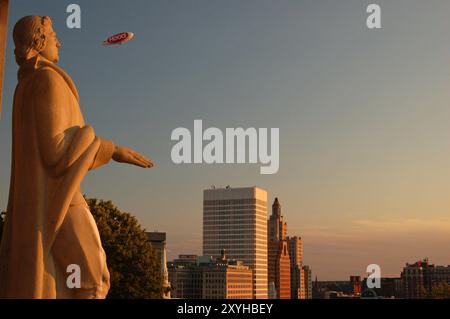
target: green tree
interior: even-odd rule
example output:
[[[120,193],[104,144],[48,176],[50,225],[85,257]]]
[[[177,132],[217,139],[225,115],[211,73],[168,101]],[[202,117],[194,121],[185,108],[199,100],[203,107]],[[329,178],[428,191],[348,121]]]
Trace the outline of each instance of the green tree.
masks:
[[[155,299],[162,298],[163,290],[163,280],[160,267],[160,263],[144,231],[139,224],[136,218],[130,214],[122,212],[113,205],[111,201],[106,201],[94,199],[86,199],[97,224],[102,241],[102,244],[107,256],[107,262],[111,277],[111,287],[107,298],[114,299],[123,299],[148,298]]]

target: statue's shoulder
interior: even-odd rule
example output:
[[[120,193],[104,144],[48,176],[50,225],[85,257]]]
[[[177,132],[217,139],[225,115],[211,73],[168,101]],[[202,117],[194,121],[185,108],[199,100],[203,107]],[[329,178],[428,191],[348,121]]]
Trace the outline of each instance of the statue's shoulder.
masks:
[[[31,83],[31,87],[37,90],[48,89],[60,87],[64,83],[64,79],[57,71],[50,67],[46,66],[34,71],[32,76]]]
[[[19,82],[23,81],[29,89],[28,83],[31,83],[31,93],[39,91],[51,91],[51,93],[67,92],[71,92],[78,101],[79,97],[75,84],[69,75],[61,68],[57,65],[44,60],[43,62],[39,58],[33,65],[30,61],[30,66],[26,67],[19,71]],[[30,77],[32,81],[29,81]]]
[[[44,67],[39,68],[34,71],[33,78],[35,80],[41,80],[45,81],[46,80],[50,81],[63,80],[63,79],[59,73],[54,69],[53,68],[48,66],[44,66]]]

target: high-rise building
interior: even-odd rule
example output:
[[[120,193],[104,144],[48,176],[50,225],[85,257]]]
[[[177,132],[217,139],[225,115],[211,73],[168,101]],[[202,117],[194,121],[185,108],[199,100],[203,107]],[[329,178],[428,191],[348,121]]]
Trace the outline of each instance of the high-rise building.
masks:
[[[257,299],[266,299],[268,295],[267,264],[267,191],[256,187],[238,188],[225,188],[204,190],[203,217],[203,255],[219,257],[221,249],[226,249],[230,258],[242,261],[253,270],[253,297]]]
[[[296,236],[292,237],[287,237],[288,248],[290,257],[291,269],[291,299],[306,299],[306,294],[304,282],[304,275],[302,272],[302,258],[303,252],[302,245],[302,241],[301,237]]]
[[[173,298],[194,299],[253,299],[253,273],[251,269],[243,264],[242,261],[231,260],[227,258],[224,249],[221,257],[214,261],[212,257],[204,256],[197,257],[197,262],[194,264],[187,259],[185,265],[180,262],[176,263],[169,263],[169,276],[173,292]],[[178,258],[179,261],[184,258]]]
[[[166,233],[160,232],[146,232],[148,239],[155,250],[158,260],[160,260],[160,265],[163,278],[164,296],[165,300],[170,298],[170,291],[169,276],[167,266],[166,243]]]
[[[280,204],[277,197],[275,200],[272,206],[272,214],[268,222],[268,279],[269,285],[274,282],[275,286],[276,294],[277,299],[291,299],[291,263],[289,255],[287,239],[287,223],[284,222]]]
[[[432,292],[433,288],[442,283],[450,284],[450,266],[436,266],[429,263],[428,258],[413,264],[406,264],[401,274],[402,287],[403,291],[403,297],[409,299],[417,299],[426,298],[428,294]]]
[[[313,294],[312,275],[312,271],[310,267],[306,265],[302,266],[302,271],[304,275],[304,279],[305,295],[305,299],[311,299],[313,298]]]

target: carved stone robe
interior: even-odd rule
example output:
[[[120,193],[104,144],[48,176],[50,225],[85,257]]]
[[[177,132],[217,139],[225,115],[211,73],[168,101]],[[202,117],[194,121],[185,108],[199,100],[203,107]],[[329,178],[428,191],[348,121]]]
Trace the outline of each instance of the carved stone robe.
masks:
[[[10,189],[6,220],[0,250],[0,298],[104,298],[109,290],[109,274],[106,264],[106,258],[100,240],[97,228],[79,188],[84,177],[88,171],[109,162],[114,152],[114,143],[97,137],[92,127],[85,124],[79,105],[79,98],[75,85],[67,73],[55,64],[38,55],[27,61],[20,67],[18,76],[19,80],[14,96],[13,117],[12,161]],[[79,266],[81,278],[81,288],[69,286],[67,280],[74,268],[67,268],[71,265]]]

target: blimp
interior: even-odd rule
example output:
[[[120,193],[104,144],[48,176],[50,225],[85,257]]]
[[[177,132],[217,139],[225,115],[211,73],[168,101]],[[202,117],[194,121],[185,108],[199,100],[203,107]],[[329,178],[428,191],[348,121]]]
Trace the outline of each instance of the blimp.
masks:
[[[108,46],[120,44],[123,44],[130,41],[134,38],[134,33],[130,32],[123,32],[111,36],[105,40],[103,41],[103,45]]]

